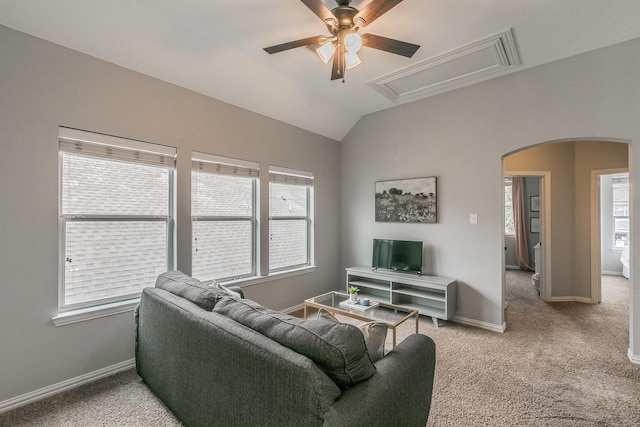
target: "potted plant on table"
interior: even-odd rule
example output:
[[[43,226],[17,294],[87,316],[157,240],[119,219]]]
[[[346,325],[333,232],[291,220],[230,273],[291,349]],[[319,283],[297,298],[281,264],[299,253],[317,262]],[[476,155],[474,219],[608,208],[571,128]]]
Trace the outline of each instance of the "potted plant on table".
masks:
[[[358,298],[358,292],[361,290],[356,286],[350,286],[348,289],[349,297],[349,301],[354,303],[357,302]]]

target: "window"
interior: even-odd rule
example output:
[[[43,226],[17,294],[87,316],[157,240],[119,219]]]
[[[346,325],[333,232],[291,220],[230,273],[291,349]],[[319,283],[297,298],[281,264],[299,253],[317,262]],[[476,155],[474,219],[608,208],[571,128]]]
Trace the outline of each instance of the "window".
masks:
[[[269,271],[273,272],[311,265],[312,220],[313,176],[308,173],[271,167],[269,175],[270,182],[269,189]]]
[[[144,287],[153,285],[158,275],[174,266],[174,208],[173,197],[175,156],[177,151],[173,148],[60,127],[59,141],[60,199],[59,205],[61,252],[59,307],[61,312],[137,298]]]
[[[515,229],[513,212],[512,189],[512,177],[505,177],[504,189],[505,193],[505,234],[511,235],[515,234]]]
[[[622,173],[618,174],[613,174],[612,178],[613,194],[613,229],[614,233],[613,240],[614,248],[623,248],[629,245],[629,178],[628,173]]]
[[[202,280],[213,280],[220,281],[252,276],[256,275],[256,192],[258,173],[258,165],[254,163],[193,152],[192,159],[191,209],[192,213],[192,275]]]

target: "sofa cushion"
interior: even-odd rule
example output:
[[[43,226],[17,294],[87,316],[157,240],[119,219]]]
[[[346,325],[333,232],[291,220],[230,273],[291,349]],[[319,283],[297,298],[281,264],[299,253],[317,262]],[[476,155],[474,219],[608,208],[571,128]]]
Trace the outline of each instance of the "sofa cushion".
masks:
[[[219,299],[226,295],[221,291],[212,287],[204,285],[197,279],[190,277],[180,271],[168,271],[158,276],[154,287],[165,290],[173,294],[184,298],[192,302],[207,311],[211,311]]]
[[[241,300],[225,297],[218,302],[213,311],[224,315],[238,322],[311,359],[321,369],[342,389],[352,386],[369,378],[375,374],[376,370],[368,355],[363,335],[358,328],[353,325],[331,322],[324,320],[307,320],[298,318],[265,308],[250,300]]]

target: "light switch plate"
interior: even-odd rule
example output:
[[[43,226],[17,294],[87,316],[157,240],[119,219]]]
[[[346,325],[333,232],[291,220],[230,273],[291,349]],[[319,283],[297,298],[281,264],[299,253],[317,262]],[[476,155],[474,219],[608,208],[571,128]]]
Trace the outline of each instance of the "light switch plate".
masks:
[[[477,213],[473,213],[471,214],[470,215],[470,224],[477,224],[478,222],[478,220]]]

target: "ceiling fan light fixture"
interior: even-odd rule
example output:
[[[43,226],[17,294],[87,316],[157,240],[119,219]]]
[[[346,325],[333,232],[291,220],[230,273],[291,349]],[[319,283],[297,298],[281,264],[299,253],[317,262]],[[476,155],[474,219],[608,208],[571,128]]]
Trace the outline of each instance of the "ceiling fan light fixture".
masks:
[[[346,52],[345,54],[346,66],[347,69],[351,69],[357,66],[361,63],[361,61],[357,54],[354,52]]]
[[[366,27],[404,0],[364,0],[365,4],[361,10],[351,6],[352,0],[334,0],[338,5],[331,10],[327,4],[329,0],[301,0],[301,2],[323,22],[331,35],[327,37],[321,35],[305,38],[263,48],[269,55],[304,46],[308,50],[316,53],[325,64],[331,62],[331,80],[344,80],[345,70],[359,65],[361,61],[357,54],[362,47],[371,48],[410,58],[421,46],[372,34],[358,35],[360,27]]]
[[[334,43],[331,41],[329,41],[319,47],[316,51],[317,54],[320,58],[325,64],[333,57],[335,49]]]
[[[362,37],[357,33],[353,32],[345,35],[344,41],[347,52],[355,54],[362,48]]]

